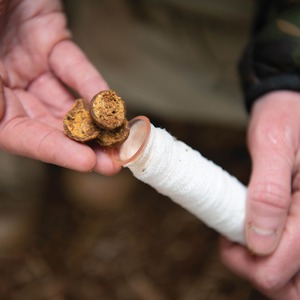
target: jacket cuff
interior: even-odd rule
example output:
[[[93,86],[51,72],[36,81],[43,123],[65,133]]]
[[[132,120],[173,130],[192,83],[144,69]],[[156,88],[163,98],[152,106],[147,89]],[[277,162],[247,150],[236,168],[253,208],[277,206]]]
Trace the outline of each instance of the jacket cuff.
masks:
[[[262,23],[260,20],[261,26],[254,32],[253,37],[242,57],[239,66],[239,72],[245,101],[246,109],[250,112],[253,104],[257,98],[269,92],[280,90],[287,90],[300,91],[300,4],[295,5],[287,5],[284,10],[272,7],[273,12],[268,14],[273,18],[265,17]]]

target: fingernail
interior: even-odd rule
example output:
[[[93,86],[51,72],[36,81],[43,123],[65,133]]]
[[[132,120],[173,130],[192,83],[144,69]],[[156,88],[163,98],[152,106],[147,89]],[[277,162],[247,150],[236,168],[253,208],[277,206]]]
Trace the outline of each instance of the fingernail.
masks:
[[[264,255],[270,254],[276,248],[278,241],[278,231],[273,229],[264,229],[254,225],[255,224],[249,223],[246,229],[246,236],[247,244],[250,250],[254,252],[255,254]]]

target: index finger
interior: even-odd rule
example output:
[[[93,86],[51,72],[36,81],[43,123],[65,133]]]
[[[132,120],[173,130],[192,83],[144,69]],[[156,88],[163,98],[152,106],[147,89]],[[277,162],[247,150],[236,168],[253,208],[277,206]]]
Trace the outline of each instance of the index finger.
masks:
[[[108,89],[108,86],[106,82],[97,70],[78,46],[74,44],[71,40],[63,40],[54,46],[50,54],[49,59],[49,63],[52,70],[64,83],[72,88],[80,94],[85,99],[89,100],[97,93],[102,90]]]

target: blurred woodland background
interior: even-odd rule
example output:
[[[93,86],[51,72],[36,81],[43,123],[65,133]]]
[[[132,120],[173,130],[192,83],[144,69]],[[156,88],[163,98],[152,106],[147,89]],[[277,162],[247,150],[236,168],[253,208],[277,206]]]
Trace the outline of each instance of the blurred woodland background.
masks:
[[[208,228],[192,215],[134,178],[126,168],[116,176],[106,177],[94,173],[83,174],[0,152],[0,300],[92,300],[96,299],[115,300],[252,300],[265,299],[246,282],[234,275],[221,264],[218,252],[218,234]],[[64,4],[74,39],[93,61],[111,87],[127,101],[129,118],[140,114],[147,115],[154,125],[164,127],[175,136],[199,151],[247,184],[250,171],[250,162],[245,143],[247,117],[243,105],[236,69],[239,56],[247,40],[252,14],[252,1],[227,0],[225,6],[224,1],[128,0],[65,0]]]

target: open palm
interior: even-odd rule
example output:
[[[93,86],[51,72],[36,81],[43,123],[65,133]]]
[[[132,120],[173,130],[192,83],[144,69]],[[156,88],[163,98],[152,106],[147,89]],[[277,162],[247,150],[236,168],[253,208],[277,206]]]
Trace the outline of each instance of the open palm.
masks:
[[[117,171],[104,151],[99,150],[94,151],[86,145],[82,145],[67,138],[62,132],[62,117],[70,109],[74,98],[66,86],[70,87],[83,97],[88,99],[101,90],[107,88],[107,84],[81,51],[70,39],[70,33],[66,26],[66,21],[60,2],[56,0],[41,0],[37,1],[25,0],[0,1],[0,28],[0,74],[1,78],[0,99],[0,148],[6,151],[81,171],[95,170],[104,174],[111,174]]]

